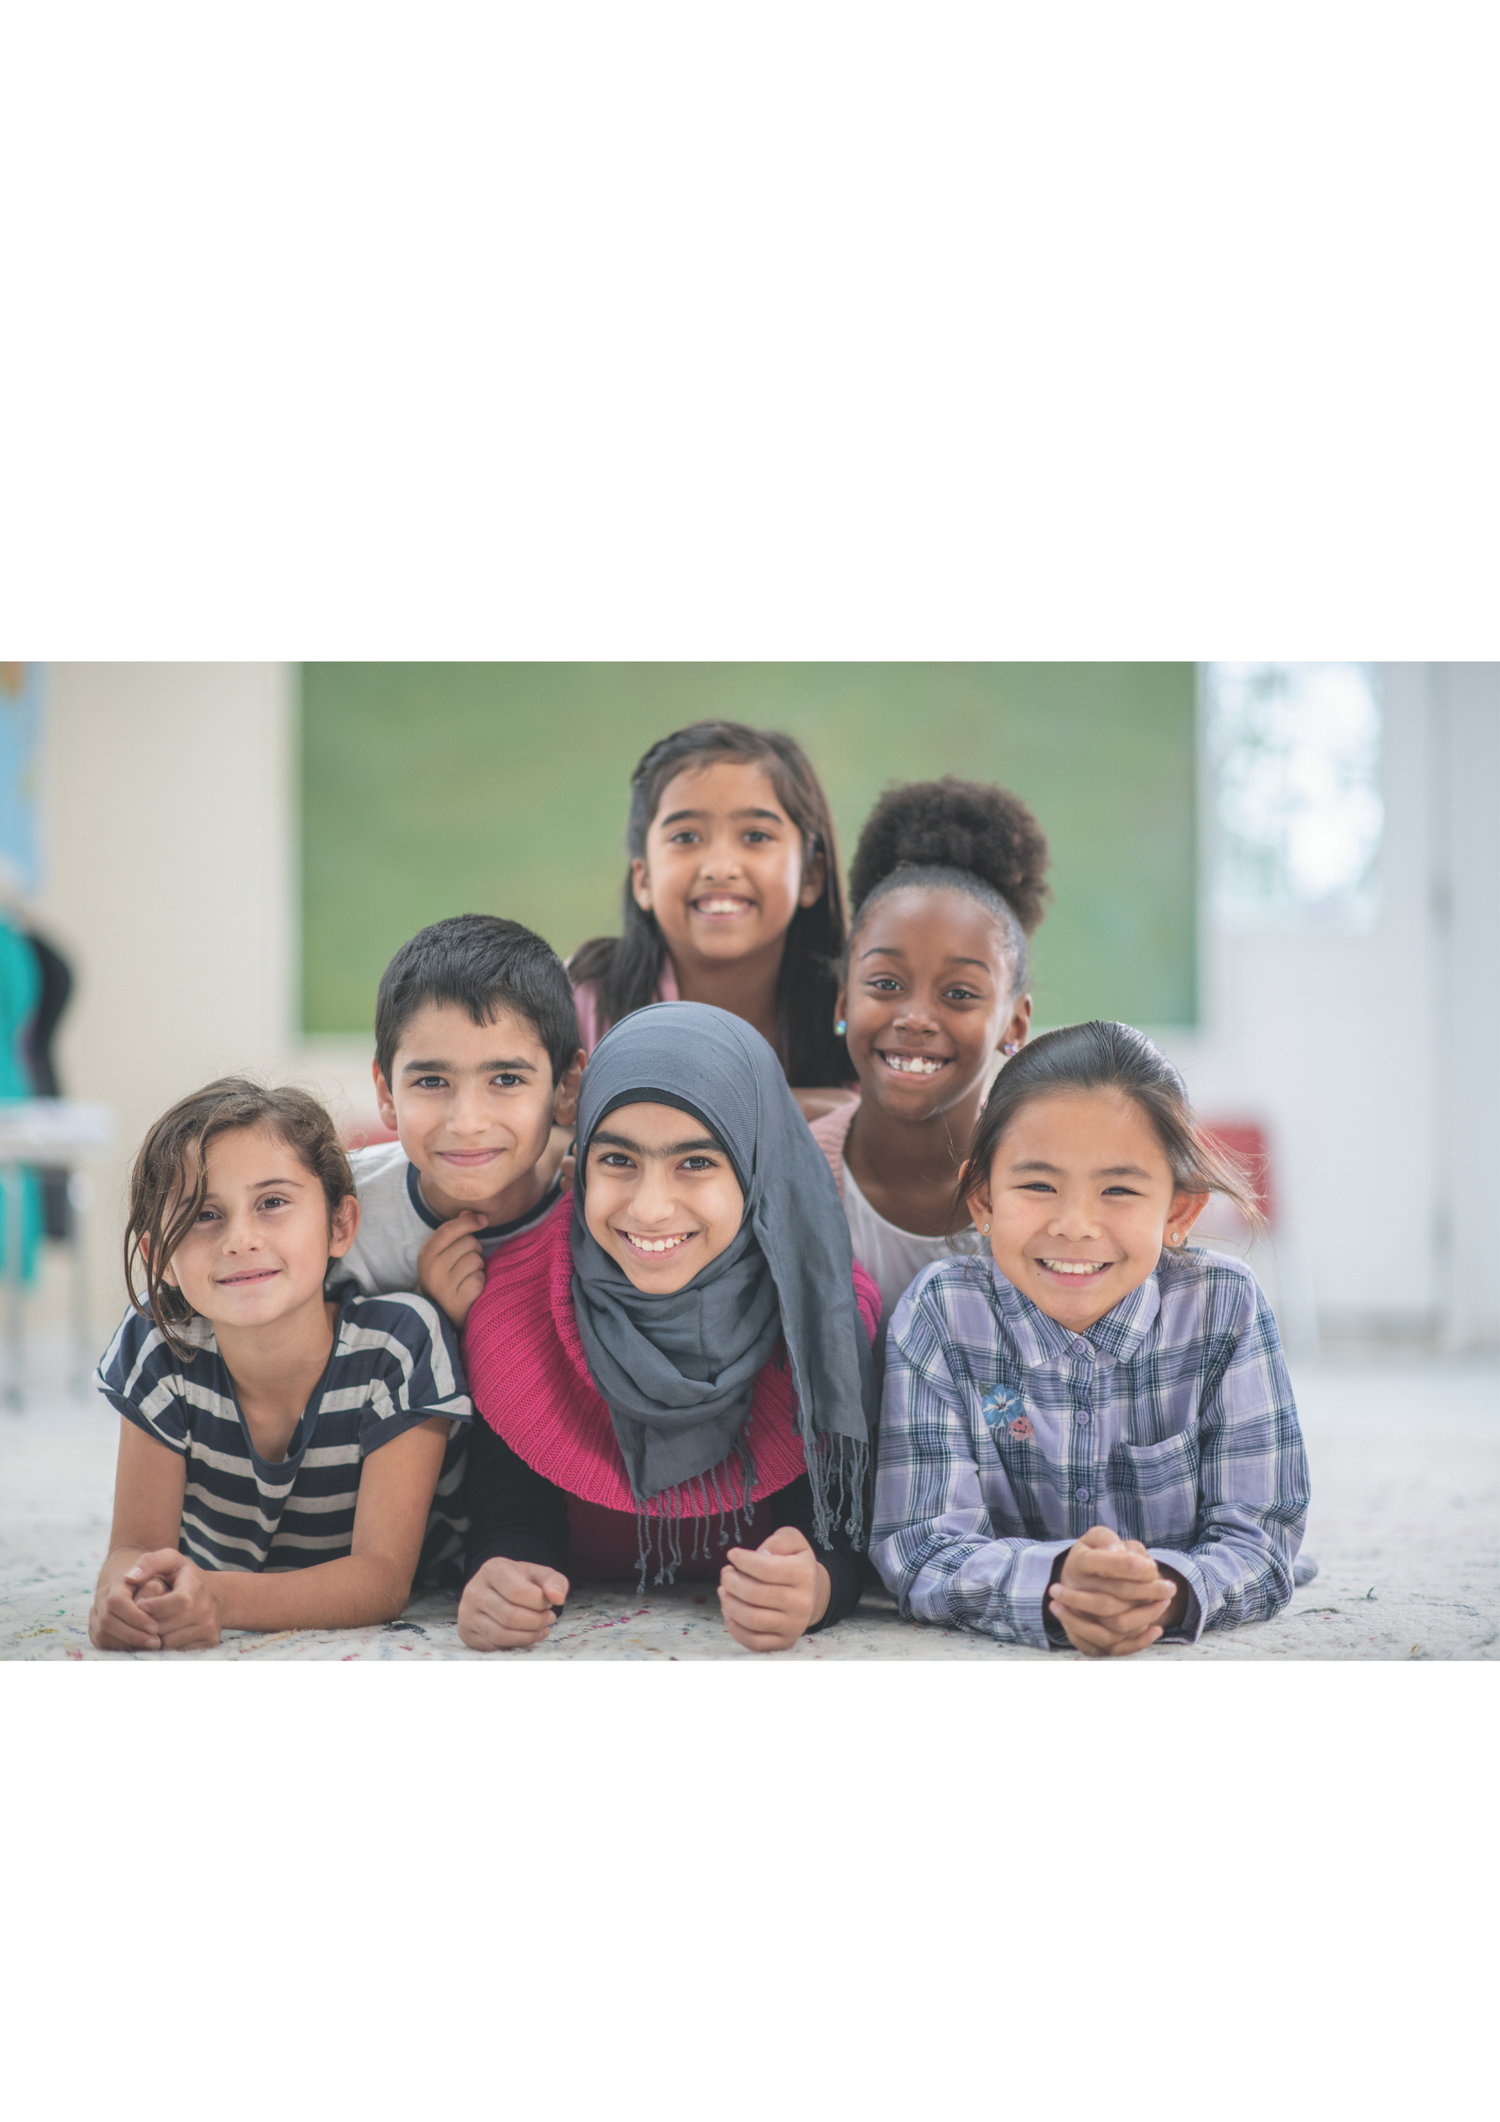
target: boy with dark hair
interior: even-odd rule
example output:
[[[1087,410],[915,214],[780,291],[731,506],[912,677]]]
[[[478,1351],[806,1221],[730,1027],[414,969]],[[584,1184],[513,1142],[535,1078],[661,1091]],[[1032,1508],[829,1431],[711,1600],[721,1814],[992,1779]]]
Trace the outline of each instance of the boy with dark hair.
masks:
[[[571,984],[561,960],[542,939],[518,923],[493,916],[468,914],[438,921],[400,947],[382,977],[377,998],[373,1076],[381,1118],[400,1140],[354,1152],[351,1157],[360,1207],[359,1233],[339,1270],[370,1294],[420,1287],[460,1330],[484,1281],[486,1259],[502,1244],[545,1217],[559,1197],[557,1170],[565,1137],[552,1132],[572,1125],[584,1059]]]

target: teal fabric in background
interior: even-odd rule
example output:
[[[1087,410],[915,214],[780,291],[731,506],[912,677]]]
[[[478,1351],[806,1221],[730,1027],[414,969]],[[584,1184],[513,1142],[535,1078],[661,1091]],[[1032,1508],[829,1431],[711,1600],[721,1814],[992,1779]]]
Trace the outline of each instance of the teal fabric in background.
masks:
[[[565,954],[589,935],[617,930],[629,773],[649,743],[697,717],[718,716],[789,730],[806,747],[829,793],[846,866],[862,821],[886,782],[955,773],[1005,783],[1034,807],[1052,843],[1055,899],[1036,938],[1033,989],[1041,1025],[1108,1015],[1154,1029],[1196,1022],[1195,668],[1190,664],[556,664],[309,664],[302,668],[302,1026],[310,1033],[367,1033],[379,974],[398,943],[428,921],[466,910],[504,913],[535,927]]]
[[[35,952],[24,938],[0,915],[0,1098],[29,1098],[34,1094],[22,1053],[21,1036],[40,998],[41,982]],[[34,1173],[23,1168],[21,1179],[22,1275],[28,1282],[34,1275],[41,1230],[40,1194]],[[0,1273],[11,1272],[10,1246],[15,1208],[11,1180],[0,1168]]]

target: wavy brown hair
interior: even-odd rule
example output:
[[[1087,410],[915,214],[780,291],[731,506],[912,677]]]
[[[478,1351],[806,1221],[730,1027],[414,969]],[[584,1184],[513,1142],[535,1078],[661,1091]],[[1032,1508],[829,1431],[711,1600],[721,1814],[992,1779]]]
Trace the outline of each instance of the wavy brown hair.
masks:
[[[188,1352],[177,1331],[194,1315],[185,1297],[163,1279],[174,1255],[202,1209],[207,1190],[207,1147],[214,1138],[231,1130],[267,1124],[323,1186],[330,1224],[342,1200],[356,1192],[352,1172],[331,1117],[315,1097],[294,1088],[265,1089],[244,1078],[224,1077],[178,1101],[149,1130],[132,1169],[124,1254],[125,1285],[132,1308],[151,1321],[179,1356]],[[145,1270],[145,1292],[137,1291],[137,1268]]]
[[[802,840],[804,868],[821,853],[825,869],[824,888],[813,906],[797,908],[786,934],[777,991],[778,1029],[788,1082],[803,1087],[843,1084],[854,1077],[844,1040],[833,1032],[839,965],[846,942],[846,922],[834,827],[826,795],[802,747],[789,735],[722,720],[703,720],[670,734],[647,750],[633,773],[625,844],[632,859],[645,859],[647,834],[668,784],[678,773],[723,760],[762,766]],[[668,952],[655,915],[638,906],[628,870],[622,896],[622,933],[617,937],[594,937],[580,946],[569,965],[573,981],[597,980],[602,1017],[609,1026],[651,1002]]]

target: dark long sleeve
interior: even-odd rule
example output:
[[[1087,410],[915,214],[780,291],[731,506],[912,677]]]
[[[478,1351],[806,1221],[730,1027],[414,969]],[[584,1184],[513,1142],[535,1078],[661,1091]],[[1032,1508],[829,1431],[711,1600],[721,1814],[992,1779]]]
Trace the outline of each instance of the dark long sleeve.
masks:
[[[469,1524],[465,1564],[466,1582],[489,1559],[498,1557],[537,1563],[569,1573],[569,1502],[568,1493],[535,1471],[481,1419],[471,1424],[466,1479],[466,1506]],[[825,1616],[808,1634],[831,1626],[851,1613],[861,1595],[862,1575],[860,1560],[843,1533],[835,1529],[831,1548],[821,1547],[816,1540],[810,1483],[805,1474],[758,1504],[746,1544],[757,1545],[774,1531],[789,1525],[803,1533],[830,1577],[830,1596]]]
[[[804,1474],[756,1507],[756,1521],[747,1544],[757,1545],[772,1532],[788,1525],[804,1533],[817,1559],[828,1572],[830,1581],[829,1603],[822,1620],[806,1631],[810,1634],[831,1627],[848,1615],[858,1603],[863,1585],[861,1559],[840,1529],[832,1528],[832,1547],[820,1546],[815,1533],[812,1496],[809,1478]],[[761,1530],[761,1511],[769,1513],[769,1522]]]
[[[569,1544],[568,1494],[534,1470],[480,1418],[470,1424],[465,1493],[469,1526],[465,1562],[466,1582],[489,1559],[500,1557],[566,1570]]]

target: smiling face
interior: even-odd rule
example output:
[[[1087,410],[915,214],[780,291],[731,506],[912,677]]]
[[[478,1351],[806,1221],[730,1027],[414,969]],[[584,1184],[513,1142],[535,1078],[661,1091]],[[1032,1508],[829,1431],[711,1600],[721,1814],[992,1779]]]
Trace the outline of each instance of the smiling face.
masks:
[[[346,1196],[331,1223],[324,1188],[316,1176],[267,1124],[227,1130],[211,1138],[206,1152],[207,1192],[199,1215],[165,1270],[164,1280],[183,1294],[194,1309],[221,1330],[262,1327],[284,1320],[304,1306],[321,1305],[327,1262],[348,1252],[358,1226],[358,1202]]]
[[[537,1170],[555,1118],[566,1126],[573,1118],[583,1053],[554,1088],[550,1058],[532,1023],[514,1011],[502,1008],[490,1023],[477,1025],[461,1005],[428,1004],[415,1012],[403,1028],[388,1082],[376,1063],[374,1077],[382,1121],[397,1131],[405,1154],[418,1171],[427,1205],[443,1219],[473,1207],[495,1222],[506,1222],[535,1204],[543,1190]]]
[[[647,834],[646,857],[632,861],[632,885],[638,905],[654,914],[675,960],[727,961],[780,946],[798,908],[815,904],[826,879],[821,853],[804,868],[802,836],[785,809],[766,770],[753,763],[718,760],[680,772],[666,785]]]
[[[585,1220],[590,1233],[639,1290],[660,1294],[675,1293],[727,1248],[741,1228],[744,1197],[728,1156],[696,1119],[675,1107],[641,1102],[609,1112],[591,1137],[586,1164]]]
[[[994,1150],[988,1178],[969,1196],[976,1225],[990,1224],[992,1257],[1006,1278],[1050,1317],[1076,1333],[1093,1324],[1148,1278],[1172,1233],[1185,1238],[1209,1197],[1179,1191],[1154,1126],[1136,1101],[1115,1090],[1067,1090],[1031,1099],[1016,1112]]]
[[[895,1120],[925,1121],[947,1111],[979,1088],[996,1051],[1005,1043],[1023,1044],[1030,1026],[1031,1000],[1013,996],[1008,942],[994,916],[965,892],[923,886],[893,891],[878,900],[852,940],[848,975],[837,1008],[848,1024],[847,1043],[863,1096]]]

